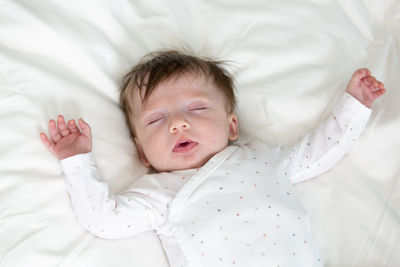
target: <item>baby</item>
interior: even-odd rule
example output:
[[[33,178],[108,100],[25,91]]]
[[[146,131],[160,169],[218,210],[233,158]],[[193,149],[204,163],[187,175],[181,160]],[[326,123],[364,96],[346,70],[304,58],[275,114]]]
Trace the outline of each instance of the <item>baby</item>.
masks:
[[[161,240],[169,262],[171,266],[323,266],[320,253],[303,208],[295,198],[292,184],[312,178],[328,170],[338,162],[362,132],[370,115],[373,102],[385,92],[383,84],[375,79],[366,68],[357,70],[352,77],[343,96],[327,120],[310,132],[297,144],[288,150],[277,146],[269,146],[255,141],[244,145],[234,145],[239,133],[233,82],[222,62],[199,58],[176,51],[166,51],[151,54],[143,59],[125,78],[120,99],[139,157],[143,164],[154,171],[141,177],[123,193],[114,196],[106,184],[100,180],[92,155],[92,138],[90,126],[82,119],[78,120],[79,129],[74,120],[65,123],[63,116],[59,115],[57,121],[49,120],[50,139],[41,132],[41,142],[61,161],[73,207],[82,226],[95,235],[104,238],[126,238],[143,231],[155,230]]]

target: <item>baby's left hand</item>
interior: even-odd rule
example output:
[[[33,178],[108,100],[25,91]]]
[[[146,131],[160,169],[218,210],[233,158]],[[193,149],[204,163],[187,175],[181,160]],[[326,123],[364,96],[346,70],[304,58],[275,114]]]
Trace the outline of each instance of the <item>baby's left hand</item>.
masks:
[[[369,70],[365,68],[356,71],[353,75],[350,81],[347,86],[346,91],[360,102],[369,108],[370,108],[375,100],[386,92],[383,83],[377,81],[375,77],[371,76],[371,74]]]

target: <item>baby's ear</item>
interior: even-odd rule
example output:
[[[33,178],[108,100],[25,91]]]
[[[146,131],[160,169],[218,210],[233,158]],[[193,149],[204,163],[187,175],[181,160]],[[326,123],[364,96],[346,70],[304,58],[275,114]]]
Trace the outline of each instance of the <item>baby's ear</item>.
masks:
[[[142,148],[141,147],[140,143],[136,137],[135,136],[134,141],[135,145],[137,150],[138,156],[143,165],[144,165],[148,168],[152,167],[151,166],[150,162],[147,159],[147,158],[144,153]]]
[[[231,141],[232,142],[237,140],[239,136],[239,129],[238,120],[236,115],[235,112],[231,112],[228,116],[229,130],[229,141]]]

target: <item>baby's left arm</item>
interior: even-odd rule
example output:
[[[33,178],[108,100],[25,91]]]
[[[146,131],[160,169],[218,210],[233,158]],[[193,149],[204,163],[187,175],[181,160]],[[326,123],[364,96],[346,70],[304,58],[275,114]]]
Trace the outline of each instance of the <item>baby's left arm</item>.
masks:
[[[361,134],[372,112],[369,108],[376,99],[385,93],[384,85],[372,77],[368,69],[360,69],[354,73],[347,87],[346,92],[334,109],[328,119],[311,131],[296,145],[292,148],[287,165],[287,173],[292,183],[301,182],[321,174],[334,166],[347,152]]]

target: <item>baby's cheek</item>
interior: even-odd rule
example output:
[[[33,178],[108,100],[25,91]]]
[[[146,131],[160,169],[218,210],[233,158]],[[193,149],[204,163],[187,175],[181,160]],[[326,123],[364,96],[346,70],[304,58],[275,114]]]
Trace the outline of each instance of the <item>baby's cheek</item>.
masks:
[[[149,158],[150,156],[152,160],[156,160],[161,156],[163,155],[165,151],[163,151],[163,146],[159,144],[156,141],[149,145],[150,146],[149,151]]]
[[[213,146],[220,150],[221,149],[225,147],[228,143],[229,141],[229,128],[221,123],[221,124],[215,126],[213,130],[208,131],[208,134],[207,139],[213,142]]]
[[[153,158],[158,154],[159,154],[161,147],[157,138],[152,138],[152,136],[146,136],[148,137],[144,139],[142,143],[142,148],[145,154],[149,161]]]

